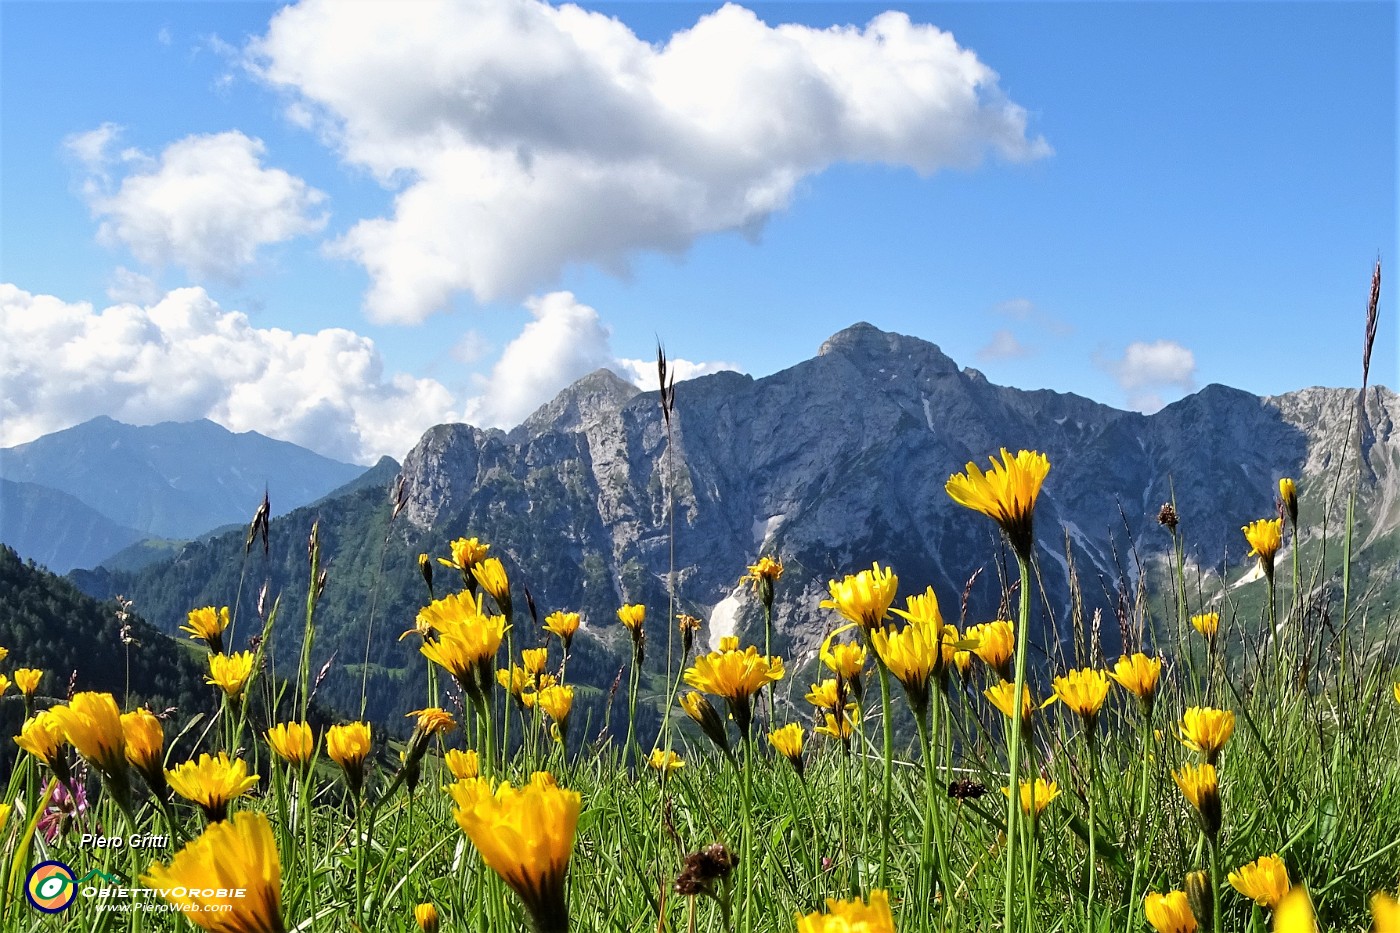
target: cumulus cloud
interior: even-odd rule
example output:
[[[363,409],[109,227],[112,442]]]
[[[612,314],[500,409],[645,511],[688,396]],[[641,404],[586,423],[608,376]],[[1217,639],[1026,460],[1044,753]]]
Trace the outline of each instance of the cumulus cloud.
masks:
[[[400,458],[430,425],[455,419],[452,395],[438,382],[386,371],[373,341],[342,328],[303,334],[254,326],[244,313],[223,310],[202,288],[179,288],[151,304],[120,303],[98,311],[89,303],[71,303],[52,296],[31,294],[9,284],[0,284],[0,380],[6,387],[0,411],[0,446],[17,444],[102,414],[136,424],[209,418],[234,431],[254,430],[344,460],[368,463],[385,452]]]
[[[327,217],[317,209],[326,196],[287,171],[262,165],[267,150],[262,141],[236,131],[187,137],[168,146],[157,158],[134,149],[115,151],[121,128],[109,123],[67,139],[66,148],[85,170],[81,191],[99,225],[98,239],[108,246],[124,246],[139,262],[158,268],[179,264],[195,276],[233,283],[256,259],[260,248],[323,229]]]
[[[1121,358],[1102,360],[1101,364],[1116,380],[1127,396],[1130,407],[1149,413],[1160,409],[1164,405],[1163,391],[1174,390],[1184,393],[1195,390],[1196,363],[1193,351],[1171,340],[1158,340],[1150,343],[1141,341],[1130,343]]]
[[[978,358],[985,361],[994,361],[1024,357],[1030,354],[1031,350],[1016,337],[1013,332],[1008,329],[1000,329],[994,333],[988,344],[977,351]]]
[[[525,303],[533,318],[505,348],[489,374],[476,378],[477,393],[465,405],[467,421],[480,426],[508,428],[515,426],[573,382],[596,369],[608,368],[643,388],[656,388],[656,362],[614,357],[611,347],[611,331],[593,307],[580,303],[572,293],[563,290],[530,299]],[[675,369],[677,381],[737,366],[720,362],[700,363],[680,359],[667,361]]]
[[[729,4],[656,46],[645,42],[618,20],[571,5],[555,7],[533,0],[433,0],[397,5],[308,0],[281,10],[248,49],[249,66],[265,81],[287,92],[289,118],[318,130],[351,162],[399,189],[391,216],[362,220],[337,241],[335,251],[365,266],[372,280],[365,307],[376,320],[419,321],[465,290],[481,300],[522,295],[553,282],[569,264],[588,263],[622,274],[638,251],[683,252],[699,236],[719,231],[757,232],[772,213],[786,207],[801,179],[840,161],[906,166],[926,175],[947,167],[973,167],[990,153],[1014,162],[1048,154],[1045,140],[1027,134],[1027,113],[1001,92],[996,73],[947,33],[886,12],[862,27],[815,29],[794,25],[769,26],[748,10]]]

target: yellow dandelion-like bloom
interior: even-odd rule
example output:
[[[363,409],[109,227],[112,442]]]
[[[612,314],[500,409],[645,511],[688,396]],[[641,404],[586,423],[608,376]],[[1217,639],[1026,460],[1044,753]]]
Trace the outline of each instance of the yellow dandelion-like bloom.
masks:
[[[1109,689],[1109,678],[1104,672],[1090,668],[1070,670],[1066,675],[1054,678],[1053,687],[1056,699],[1085,721],[1087,727],[1091,730],[1098,714],[1106,700]]]
[[[1150,709],[1155,695],[1161,672],[1161,659],[1150,658],[1140,652],[1129,656],[1124,654],[1116,663],[1114,669],[1109,674],[1120,686],[1137,696],[1146,708]]]
[[[901,631],[895,631],[891,628],[877,628],[870,633],[871,644],[887,669],[899,680],[917,717],[921,718],[928,705],[930,678],[939,672],[941,665],[941,634],[937,629],[911,623]]]
[[[210,823],[226,820],[228,802],[242,796],[258,784],[258,775],[248,775],[246,762],[241,759],[230,759],[226,753],[220,752],[216,758],[203,753],[197,761],[187,761],[165,772],[170,787],[181,797],[201,807]]]
[[[476,750],[472,749],[464,750],[453,749],[446,752],[445,763],[451,774],[459,781],[475,779],[479,776],[480,770],[479,756]]]
[[[32,699],[36,694],[44,673],[41,669],[21,668],[14,671],[14,681],[17,688],[24,697]]]
[[[471,538],[458,538],[449,543],[450,559],[438,558],[440,564],[462,571],[464,575],[470,571],[472,567],[484,560],[490,548],[489,544],[481,543],[477,537]]]
[[[1218,612],[1206,612],[1191,617],[1191,623],[1197,632],[1207,639],[1213,641],[1218,633],[1220,618]]]
[[[1291,887],[1286,866],[1277,853],[1253,861],[1228,874],[1228,880],[1231,886],[1242,895],[1271,910],[1275,909]]]
[[[229,608],[208,606],[191,610],[187,613],[187,625],[181,627],[181,631],[189,633],[191,638],[205,641],[213,652],[219,653],[223,651],[222,634],[230,623]]]
[[[90,763],[107,777],[119,780],[126,768],[125,739],[118,706],[110,693],[82,692],[75,695],[68,704],[53,707],[49,712],[57,721],[67,741]]]
[[[995,686],[984,690],[984,696],[1000,711],[1009,719],[1015,719],[1015,684],[1004,680]],[[1024,685],[1020,694],[1021,708],[1021,719],[1023,726],[1028,726],[1035,705],[1028,685]]]
[[[581,615],[577,612],[556,611],[545,618],[544,629],[560,638],[566,652],[568,651],[573,637],[581,626]]]
[[[1291,524],[1296,530],[1298,519],[1298,498],[1296,484],[1292,478],[1284,477],[1279,480],[1279,489],[1280,499]]]
[[[1280,900],[1273,913],[1273,933],[1317,933],[1318,928],[1311,899],[1305,887],[1296,885]],[[1375,933],[1387,933],[1384,927],[1377,924]]]
[[[843,705],[844,697],[836,678],[828,678],[817,684],[813,684],[805,697],[807,701],[820,710],[835,710]]]
[[[854,724],[859,720],[859,712],[856,704],[848,704],[843,712],[824,712],[824,725],[816,726],[813,732],[846,742],[852,737]]]
[[[782,657],[760,655],[755,647],[751,646],[744,651],[732,650],[711,653],[697,658],[693,666],[685,671],[684,682],[698,690],[724,698],[742,734],[747,737],[752,714],[751,704],[752,696],[768,684],[777,682],[785,675]]]
[[[472,699],[480,701],[482,689],[471,676],[479,665],[494,661],[507,627],[503,615],[487,616],[482,612],[480,596],[474,598],[458,594],[451,594],[420,610],[420,619],[426,618],[438,635],[437,640],[427,641],[420,647],[420,653],[449,672]]]
[[[471,567],[471,573],[481,588],[490,595],[503,614],[510,615],[512,603],[508,577],[503,564],[498,558],[490,557],[479,561]]]
[[[737,635],[721,636],[717,650],[721,652],[739,651],[740,641]]]
[[[158,890],[163,898],[176,906],[185,918],[211,933],[286,933],[281,914],[281,872],[278,850],[267,818],[260,813],[246,812],[236,814],[231,821],[211,823],[200,836],[178,852],[167,867],[155,862],[140,880],[145,887]],[[234,898],[229,892],[241,890],[244,895]]]
[[[1158,933],[1194,933],[1197,929],[1197,921],[1192,912],[1185,891],[1171,891],[1164,895],[1152,891],[1144,897],[1144,913],[1148,921]]]
[[[149,780],[162,774],[164,743],[163,728],[159,719],[147,709],[141,708],[120,716],[125,741],[125,752],[128,762]]]
[[[990,458],[991,470],[985,473],[973,462],[968,462],[964,473],[951,475],[944,489],[960,505],[982,513],[996,521],[1019,556],[1024,559],[1029,556],[1033,542],[1032,529],[1033,512],[1042,484],[1050,469],[1048,458],[1040,452],[1020,450],[1014,457],[1003,447],[1000,464],[994,455]]]
[[[555,685],[540,690],[537,695],[537,701],[539,706],[559,728],[562,733],[566,732],[568,720],[574,697],[574,691],[572,686]]]
[[[9,654],[9,648],[0,647],[0,662],[2,662],[7,658]]]
[[[1011,680],[1011,665],[1015,650],[1015,623],[1009,620],[997,620],[975,626],[977,646],[971,649],[973,653],[998,675],[1003,680]],[[973,630],[969,629],[965,640],[972,640]]]
[[[414,907],[414,919],[422,933],[438,933],[440,921],[438,911],[433,903],[420,903]]]
[[[941,633],[944,624],[938,601],[932,586],[928,586],[923,594],[917,594],[906,597],[906,609],[891,608],[890,612],[900,616],[912,624],[928,627],[932,631],[931,638],[937,639],[937,635]]]
[[[685,767],[685,761],[674,751],[659,749],[654,749],[650,754],[648,761],[648,767],[666,775]]]
[[[1247,556],[1258,556],[1261,569],[1272,580],[1275,556],[1282,544],[1282,518],[1256,520],[1241,528],[1251,548]]]
[[[693,635],[699,632],[703,625],[703,619],[692,615],[681,613],[676,616],[678,630],[683,634]]]
[[[823,645],[820,654],[820,659],[823,664],[839,677],[849,682],[857,680],[863,671],[866,660],[866,650],[864,646],[854,643],[833,642]]]
[[[1221,750],[1233,733],[1235,725],[1235,713],[1208,707],[1192,707],[1187,709],[1178,728],[1178,737],[1184,745],[1204,755],[1208,763],[1214,764]]]
[[[1221,807],[1217,772],[1215,766],[1209,763],[1197,766],[1188,765],[1172,773],[1175,781],[1186,799],[1191,803],[1198,813],[1202,826],[1208,837],[1214,839],[1219,830],[1221,821]]]
[[[255,657],[252,652],[245,651],[227,655],[221,654],[210,654],[209,659],[210,674],[205,679],[206,683],[221,688],[230,701],[240,701],[252,675]]]
[[[1400,682],[1398,682],[1393,685],[1393,692],[1396,702],[1400,704]]]
[[[742,578],[740,582],[750,582],[757,588],[760,581],[765,580],[771,583],[781,578],[784,570],[783,564],[780,558],[764,556],[755,564],[747,567],[748,573]]]
[[[3,696],[8,690],[11,684],[10,679],[5,675],[0,673],[0,696]]]
[[[1383,892],[1378,892],[1372,895],[1370,903],[1372,911],[1374,933],[1400,933],[1400,901]]]
[[[15,737],[14,742],[24,751],[43,762],[57,773],[67,774],[66,763],[60,751],[66,740],[61,724],[49,711],[40,711],[23,723],[20,735]]]
[[[826,911],[796,916],[796,933],[894,933],[895,929],[887,892],[880,889],[870,891],[869,901],[826,899]]]
[[[538,648],[536,649],[526,649],[521,652],[523,668],[532,676],[537,676],[545,672],[548,662],[548,648]]]
[[[1020,804],[1023,813],[1038,817],[1053,800],[1061,794],[1056,782],[1047,782],[1043,779],[1037,777],[1034,781],[1022,780],[1019,785]],[[1003,795],[1009,798],[1011,793],[1009,787],[1002,787]]]
[[[504,781],[493,793],[452,794],[459,805],[452,815],[481,855],[483,861],[515,891],[530,913],[538,930],[549,932],[568,930],[568,911],[564,887],[582,803],[579,793],[560,788],[548,773],[535,773],[529,784],[517,789]]]
[[[645,620],[646,609],[644,605],[638,604],[627,604],[617,609],[617,616],[621,623],[636,637],[636,633],[641,630]]]
[[[363,783],[364,769],[364,762],[370,751],[372,740],[372,732],[370,724],[358,721],[342,725],[331,726],[326,733],[326,752],[342,769],[352,793],[357,795]]]
[[[701,692],[692,691],[681,696],[678,702],[686,714],[701,727],[704,734],[726,755],[730,755],[730,743],[725,723],[715,708]]]
[[[269,746],[278,757],[292,765],[303,767],[309,762],[314,752],[315,740],[311,727],[305,722],[289,722],[274,726],[265,734]]]
[[[797,723],[792,723],[771,731],[768,736],[770,743],[775,750],[789,760],[801,774],[803,766],[803,752],[805,733],[803,726]]]
[[[0,803],[0,833],[2,835],[8,820],[11,810],[11,805]]]
[[[520,700],[525,692],[533,688],[533,679],[529,672],[520,666],[512,664],[509,668],[501,668],[496,671],[495,676],[498,683],[513,698]]]
[[[854,575],[847,575],[839,582],[832,580],[828,582],[829,599],[821,601],[820,607],[835,610],[846,619],[858,625],[867,632],[883,622],[894,599],[898,584],[898,578],[890,568],[881,569],[878,562],[873,564],[871,570],[863,570]]]
[[[446,710],[436,707],[430,707],[408,713],[405,718],[415,719],[415,732],[427,734],[447,734],[457,727],[453,716]]]

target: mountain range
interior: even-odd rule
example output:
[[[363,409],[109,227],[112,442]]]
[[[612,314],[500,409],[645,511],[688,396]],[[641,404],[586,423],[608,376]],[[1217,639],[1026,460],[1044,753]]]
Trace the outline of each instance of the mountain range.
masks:
[[[235,434],[210,421],[133,426],[100,417],[27,443],[0,450],[0,540],[57,572],[93,566],[136,543],[154,539],[183,541],[231,524],[246,523],[266,490],[278,514],[311,502],[358,478],[366,468],[333,460],[292,444],[251,432]]]
[[[1322,519],[1331,522],[1329,564],[1308,585],[1320,594],[1336,588],[1337,525],[1347,484],[1359,471],[1356,585],[1371,587],[1373,613],[1395,606],[1400,517],[1400,399],[1388,388],[1372,387],[1358,410],[1356,389],[1309,388],[1268,398],[1213,384],[1153,414],[1121,411],[1076,395],[995,386],[975,369],[961,368],[930,342],[858,324],[827,339],[815,357],[763,379],[721,372],[677,385],[669,432],[657,397],[604,370],[585,376],[509,433],[449,423],[431,428],[403,460],[400,483],[376,483],[272,521],[270,552],[245,554],[243,532],[185,545],[174,558],[142,569],[83,578],[92,593],[126,592],[156,624],[171,630],[193,605],[252,603],[264,582],[295,604],[306,593],[306,539],[316,521],[329,582],[319,612],[314,666],[330,662],[326,702],[358,707],[365,692],[368,714],[385,722],[421,705],[422,660],[410,642],[397,640],[429,597],[416,565],[419,552],[444,555],[451,538],[478,535],[505,561],[515,587],[515,648],[545,642],[524,609],[526,589],[539,612],[582,609],[586,624],[569,667],[570,678],[600,698],[612,687],[629,648],[614,610],[627,601],[648,606],[649,677],[666,669],[669,578],[680,610],[705,619],[702,645],[732,632],[762,644],[762,608],[740,578],[759,554],[780,554],[787,568],[777,587],[775,648],[790,659],[789,686],[799,698],[807,687],[796,671],[811,660],[835,616],[819,607],[828,580],[882,562],[899,572],[901,598],[933,585],[951,622],[983,621],[1000,613],[1008,557],[990,521],[953,503],[943,488],[950,474],[1005,447],[1043,450],[1053,464],[1035,515],[1040,586],[1033,638],[1042,651],[1064,646],[1098,609],[1106,651],[1160,622],[1164,607],[1140,596],[1171,544],[1157,517],[1163,503],[1175,502],[1196,605],[1227,595],[1247,625],[1263,590],[1250,577],[1242,524],[1275,514],[1278,478],[1296,477],[1302,503],[1304,567],[1320,554]],[[295,659],[301,628],[297,619],[275,635],[278,657]]]

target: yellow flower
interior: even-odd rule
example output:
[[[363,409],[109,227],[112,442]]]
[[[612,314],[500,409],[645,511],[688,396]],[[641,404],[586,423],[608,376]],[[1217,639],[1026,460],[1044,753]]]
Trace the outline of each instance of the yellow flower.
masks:
[[[2,662],[7,658],[9,654],[9,648],[0,647],[0,662]]]
[[[453,749],[446,752],[445,763],[448,769],[458,781],[474,779],[479,776],[479,756],[476,750],[472,749],[464,750]]]
[[[648,767],[665,775],[685,767],[685,762],[676,752],[657,748],[652,751],[648,760]]]
[[[1295,886],[1281,899],[1273,913],[1274,933],[1317,933],[1317,925],[1311,900],[1305,886]],[[1375,933],[1387,933],[1385,928],[1377,924]]]
[[[1161,670],[1161,660],[1148,657],[1140,652],[1130,656],[1124,655],[1116,662],[1114,670],[1108,674],[1121,686],[1138,697],[1145,707],[1150,708],[1154,699]]]
[[[1171,774],[1186,799],[1195,807],[1206,835],[1213,839],[1218,832],[1221,821],[1221,807],[1216,767],[1210,763],[1197,766],[1187,765]]]
[[[353,722],[348,724],[331,726],[326,733],[326,753],[342,768],[352,794],[358,795],[363,782],[364,770],[364,762],[370,751],[372,740],[372,732],[370,724],[363,722]]]
[[[825,643],[820,652],[820,661],[841,678],[851,683],[859,678],[863,670],[866,659],[866,650],[863,646],[853,643]]]
[[[560,638],[563,644],[565,652],[568,651],[573,637],[579,628],[581,623],[580,613],[556,611],[545,618],[544,629]]]
[[[1057,783],[1053,782],[1047,782],[1041,778],[1036,778],[1034,782],[1027,780],[1022,780],[1019,785],[1020,804],[1023,813],[1038,817],[1044,810],[1060,793]],[[1005,797],[1010,797],[1010,787],[1003,787],[1002,791]]]
[[[1011,664],[1015,649],[1015,623],[1008,620],[997,620],[969,628],[964,640],[973,641],[975,632],[976,647],[972,648],[972,652],[992,669],[1003,680],[1011,680]]]
[[[871,644],[886,667],[902,684],[917,719],[921,720],[928,703],[930,677],[939,672],[941,659],[941,633],[936,629],[912,622],[901,631],[895,631],[891,628],[877,628],[870,633]]]
[[[854,723],[859,719],[859,710],[854,703],[846,705],[845,711],[824,713],[824,725],[815,727],[814,732],[847,742],[852,737]]]
[[[1053,688],[1057,699],[1086,722],[1086,728],[1092,730],[1096,718],[1106,699],[1109,689],[1109,678],[1104,672],[1090,668],[1070,670],[1066,675],[1054,679]]]
[[[277,847],[267,818],[260,813],[244,812],[235,815],[231,821],[211,823],[200,836],[177,853],[167,868],[155,862],[140,880],[145,887],[155,889],[187,919],[203,929],[220,933],[285,933],[281,912],[281,873]],[[243,896],[231,896],[229,892],[241,890]]]
[[[697,658],[693,666],[685,672],[684,679],[688,685],[704,692],[724,698],[742,734],[747,738],[751,717],[751,697],[764,686],[779,680],[785,675],[782,657],[760,655],[755,647],[751,646],[744,651],[732,650],[711,653]]]
[[[523,667],[513,664],[508,668],[498,669],[495,673],[497,682],[511,696],[519,700],[526,691],[530,690],[533,685],[531,675]]]
[[[550,775],[536,772],[529,784],[518,789],[503,781],[493,794],[478,793],[453,796],[459,804],[452,815],[480,853],[484,863],[499,875],[521,898],[539,930],[559,931],[568,929],[568,911],[564,888],[581,806],[579,793],[559,788]]]
[[[38,669],[22,668],[14,671],[14,680],[18,690],[25,698],[33,698],[37,691],[44,672]]]
[[[1015,684],[1004,680],[995,686],[984,690],[984,696],[1000,711],[1009,719],[1015,719]],[[1028,726],[1035,705],[1028,685],[1022,687],[1020,698],[1021,702],[1021,720],[1024,727]]]
[[[276,755],[288,763],[301,767],[310,761],[314,751],[315,741],[312,729],[307,722],[289,722],[274,726],[265,735],[270,747]]]
[[[471,538],[459,538],[450,542],[449,547],[451,555],[450,559],[438,558],[440,564],[462,571],[464,575],[475,565],[484,560],[491,545],[481,543],[476,537]]]
[[[1278,854],[1262,857],[1228,874],[1228,881],[1240,894],[1271,910],[1276,908],[1291,886],[1285,864]]]
[[[559,728],[561,734],[566,733],[567,729],[568,718],[571,711],[574,695],[573,687],[568,686],[555,685],[543,689],[538,692],[538,705]]]
[[[754,592],[765,606],[771,611],[774,594],[774,584],[783,575],[784,567],[780,558],[763,556],[756,564],[748,566],[748,574],[741,578],[740,583],[751,582]]]
[[[945,487],[950,497],[959,504],[984,514],[996,521],[1006,535],[1013,548],[1022,559],[1028,558],[1033,543],[1032,534],[1033,510],[1042,484],[1050,469],[1048,458],[1039,452],[1021,450],[1013,457],[1004,447],[1001,451],[1002,462],[998,463],[995,455],[990,458],[991,470],[985,474],[972,462],[967,463],[965,473],[951,475]]]
[[[531,676],[537,676],[543,673],[546,669],[548,661],[548,648],[538,648],[536,649],[526,649],[521,652],[523,667]]]
[[[420,610],[419,621],[425,621],[439,634],[436,640],[426,641],[419,649],[423,655],[449,672],[472,699],[479,702],[482,698],[482,688],[471,675],[485,662],[493,661],[506,631],[505,616],[487,616],[482,612],[480,596],[474,598],[461,594],[450,594]]]
[[[777,752],[785,757],[802,773],[803,767],[803,760],[802,756],[805,737],[805,730],[799,723],[792,723],[773,730],[768,736],[770,743]]]
[[[1279,488],[1280,498],[1291,523],[1296,531],[1298,519],[1298,498],[1295,480],[1287,477],[1279,479]]]
[[[681,613],[676,618],[678,629],[683,635],[687,634],[692,636],[700,631],[703,625],[703,621],[701,618],[687,614]]]
[[[1398,682],[1393,685],[1393,692],[1397,703],[1400,703],[1400,682]]]
[[[699,725],[704,733],[722,752],[729,754],[730,750],[729,740],[725,724],[713,706],[702,693],[692,691],[680,697],[679,704],[688,716]]]
[[[1275,556],[1282,544],[1282,518],[1256,520],[1241,528],[1252,550],[1246,556],[1258,555],[1261,569],[1272,580]]]
[[[1233,712],[1206,707],[1191,707],[1186,711],[1178,728],[1178,737],[1184,745],[1204,755],[1207,762],[1213,764],[1224,745],[1232,735],[1235,724],[1235,716]]]
[[[826,899],[826,912],[816,912],[803,916],[799,914],[796,918],[796,933],[894,933],[895,929],[887,892],[880,889],[870,891],[868,903],[859,899],[844,901],[831,898]]]
[[[496,557],[482,559],[471,567],[471,573],[483,590],[492,597],[497,606],[505,616],[510,616],[512,604],[508,577],[501,561]]]
[[[720,637],[718,649],[721,652],[739,651],[740,642],[738,635],[729,635]]]
[[[439,916],[435,905],[431,903],[420,903],[414,907],[414,914],[415,920],[422,933],[438,933],[439,927]]]
[[[1217,634],[1219,626],[1219,614],[1215,612],[1207,612],[1193,616],[1190,621],[1193,627],[1205,638],[1213,641]]]
[[[147,709],[141,708],[120,717],[125,739],[125,752],[128,762],[149,781],[163,774],[163,728],[159,719]]]
[[[49,712],[57,721],[67,741],[90,763],[109,778],[120,780],[126,770],[125,740],[119,710],[111,693],[82,692],[75,695],[68,704],[53,707]]]
[[[223,653],[222,634],[229,624],[229,607],[217,608],[209,606],[191,610],[187,614],[187,625],[181,627],[181,631],[185,631],[194,639],[204,640],[213,653]]]
[[[258,784],[258,775],[248,775],[246,762],[241,759],[230,760],[226,753],[221,752],[216,758],[203,753],[197,761],[186,761],[165,774],[170,786],[179,796],[200,806],[210,823],[226,820],[228,802],[242,796]]]
[[[229,655],[213,654],[209,656],[210,675],[204,681],[222,689],[230,701],[236,702],[241,699],[251,677],[255,658],[253,653],[245,651]]]
[[[5,675],[0,673],[0,696],[3,696],[5,692],[7,692],[10,686],[10,679]]]
[[[1197,921],[1191,911],[1186,894],[1181,891],[1172,891],[1164,895],[1153,892],[1148,893],[1144,899],[1144,912],[1147,920],[1158,933],[1193,933],[1197,928]]]
[[[633,634],[634,638],[643,625],[646,611],[645,606],[640,604],[627,604],[617,609],[617,616],[623,625]]]
[[[834,580],[828,581],[829,599],[821,601],[820,608],[835,609],[845,618],[867,631],[880,625],[886,616],[897,591],[898,579],[890,568],[881,569],[878,562],[873,564],[871,570],[863,570],[855,575],[846,575],[840,583]]]
[[[1376,892],[1371,899],[1374,933],[1400,933],[1400,901],[1382,892]]]
[[[11,805],[0,803],[0,833],[2,835],[8,820],[11,810]]]
[[[431,707],[411,712],[404,718],[415,718],[415,732],[427,734],[441,733],[445,734],[451,731],[457,726],[451,714],[445,710],[437,707]]]
[[[42,761],[57,773],[61,771],[66,776],[67,772],[66,763],[61,754],[61,748],[66,740],[60,722],[48,711],[40,711],[23,723],[20,735],[13,739],[19,747],[32,756]]]
[[[837,679],[833,678],[828,678],[817,684],[812,685],[805,697],[807,701],[820,710],[835,710],[842,706],[844,698]]]

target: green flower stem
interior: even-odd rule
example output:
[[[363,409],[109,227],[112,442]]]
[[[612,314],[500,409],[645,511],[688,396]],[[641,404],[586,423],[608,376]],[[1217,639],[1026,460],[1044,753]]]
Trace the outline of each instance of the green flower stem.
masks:
[[[1025,680],[1030,608],[1030,570],[1027,557],[1017,553],[1020,584],[1019,622],[1017,630],[1013,696],[1013,714],[1010,725],[1009,752],[1007,831],[1007,853],[1004,883],[1003,910],[1003,931],[1011,933],[1013,920],[1017,845],[1020,827],[1019,793],[1023,712],[1021,697],[1025,688]]]
[[[624,766],[628,763],[629,759],[635,761],[634,749],[635,717],[636,703],[639,681],[639,664],[636,651],[634,646],[633,659],[629,676],[628,701],[628,729],[622,752]]]
[[[1222,881],[1220,868],[1219,849],[1217,840],[1208,840],[1213,911],[1213,933],[1223,933],[1223,920],[1221,900]]]
[[[751,735],[746,732],[743,738],[744,744],[744,766],[740,769],[742,801],[742,849],[741,863],[746,878],[741,917],[741,927],[744,933],[752,933],[752,893],[756,884],[757,874],[753,860],[753,838],[751,773],[753,766],[753,752]]]
[[[892,797],[893,725],[888,670],[870,640],[868,631],[866,637],[868,649],[876,659],[881,689],[881,706],[883,733],[883,746],[882,751],[883,767],[880,824],[880,856],[878,876],[878,887],[887,888],[889,853],[891,806]]]
[[[930,737],[930,729],[922,715],[915,715],[924,760],[926,797],[919,872],[921,881],[926,880],[926,903],[932,904],[936,893],[932,878],[934,857],[930,846],[936,842],[937,852],[937,880],[943,891],[943,911],[948,912],[952,910],[950,882],[952,876],[948,865],[947,854],[948,845],[938,793],[941,783],[938,779],[936,743]],[[941,692],[934,699],[932,712],[934,737],[941,735]],[[943,929],[943,916],[939,915],[935,923],[935,929]]]
[[[1097,770],[1096,752],[1093,732],[1088,728],[1087,723],[1084,734],[1088,753],[1089,782],[1088,811],[1089,837],[1088,842],[1086,918],[1086,933],[1094,933],[1093,913],[1097,867],[1096,850],[1097,828],[1096,818]]]
[[[1147,813],[1152,732],[1150,710],[1144,708],[1142,720],[1142,772],[1138,806],[1135,826],[1138,836],[1134,854],[1134,868],[1130,893],[1128,930],[1136,929],[1136,916],[1141,903],[1139,895],[1142,869],[1145,863],[1146,847],[1143,843],[1145,835],[1145,825]]]

